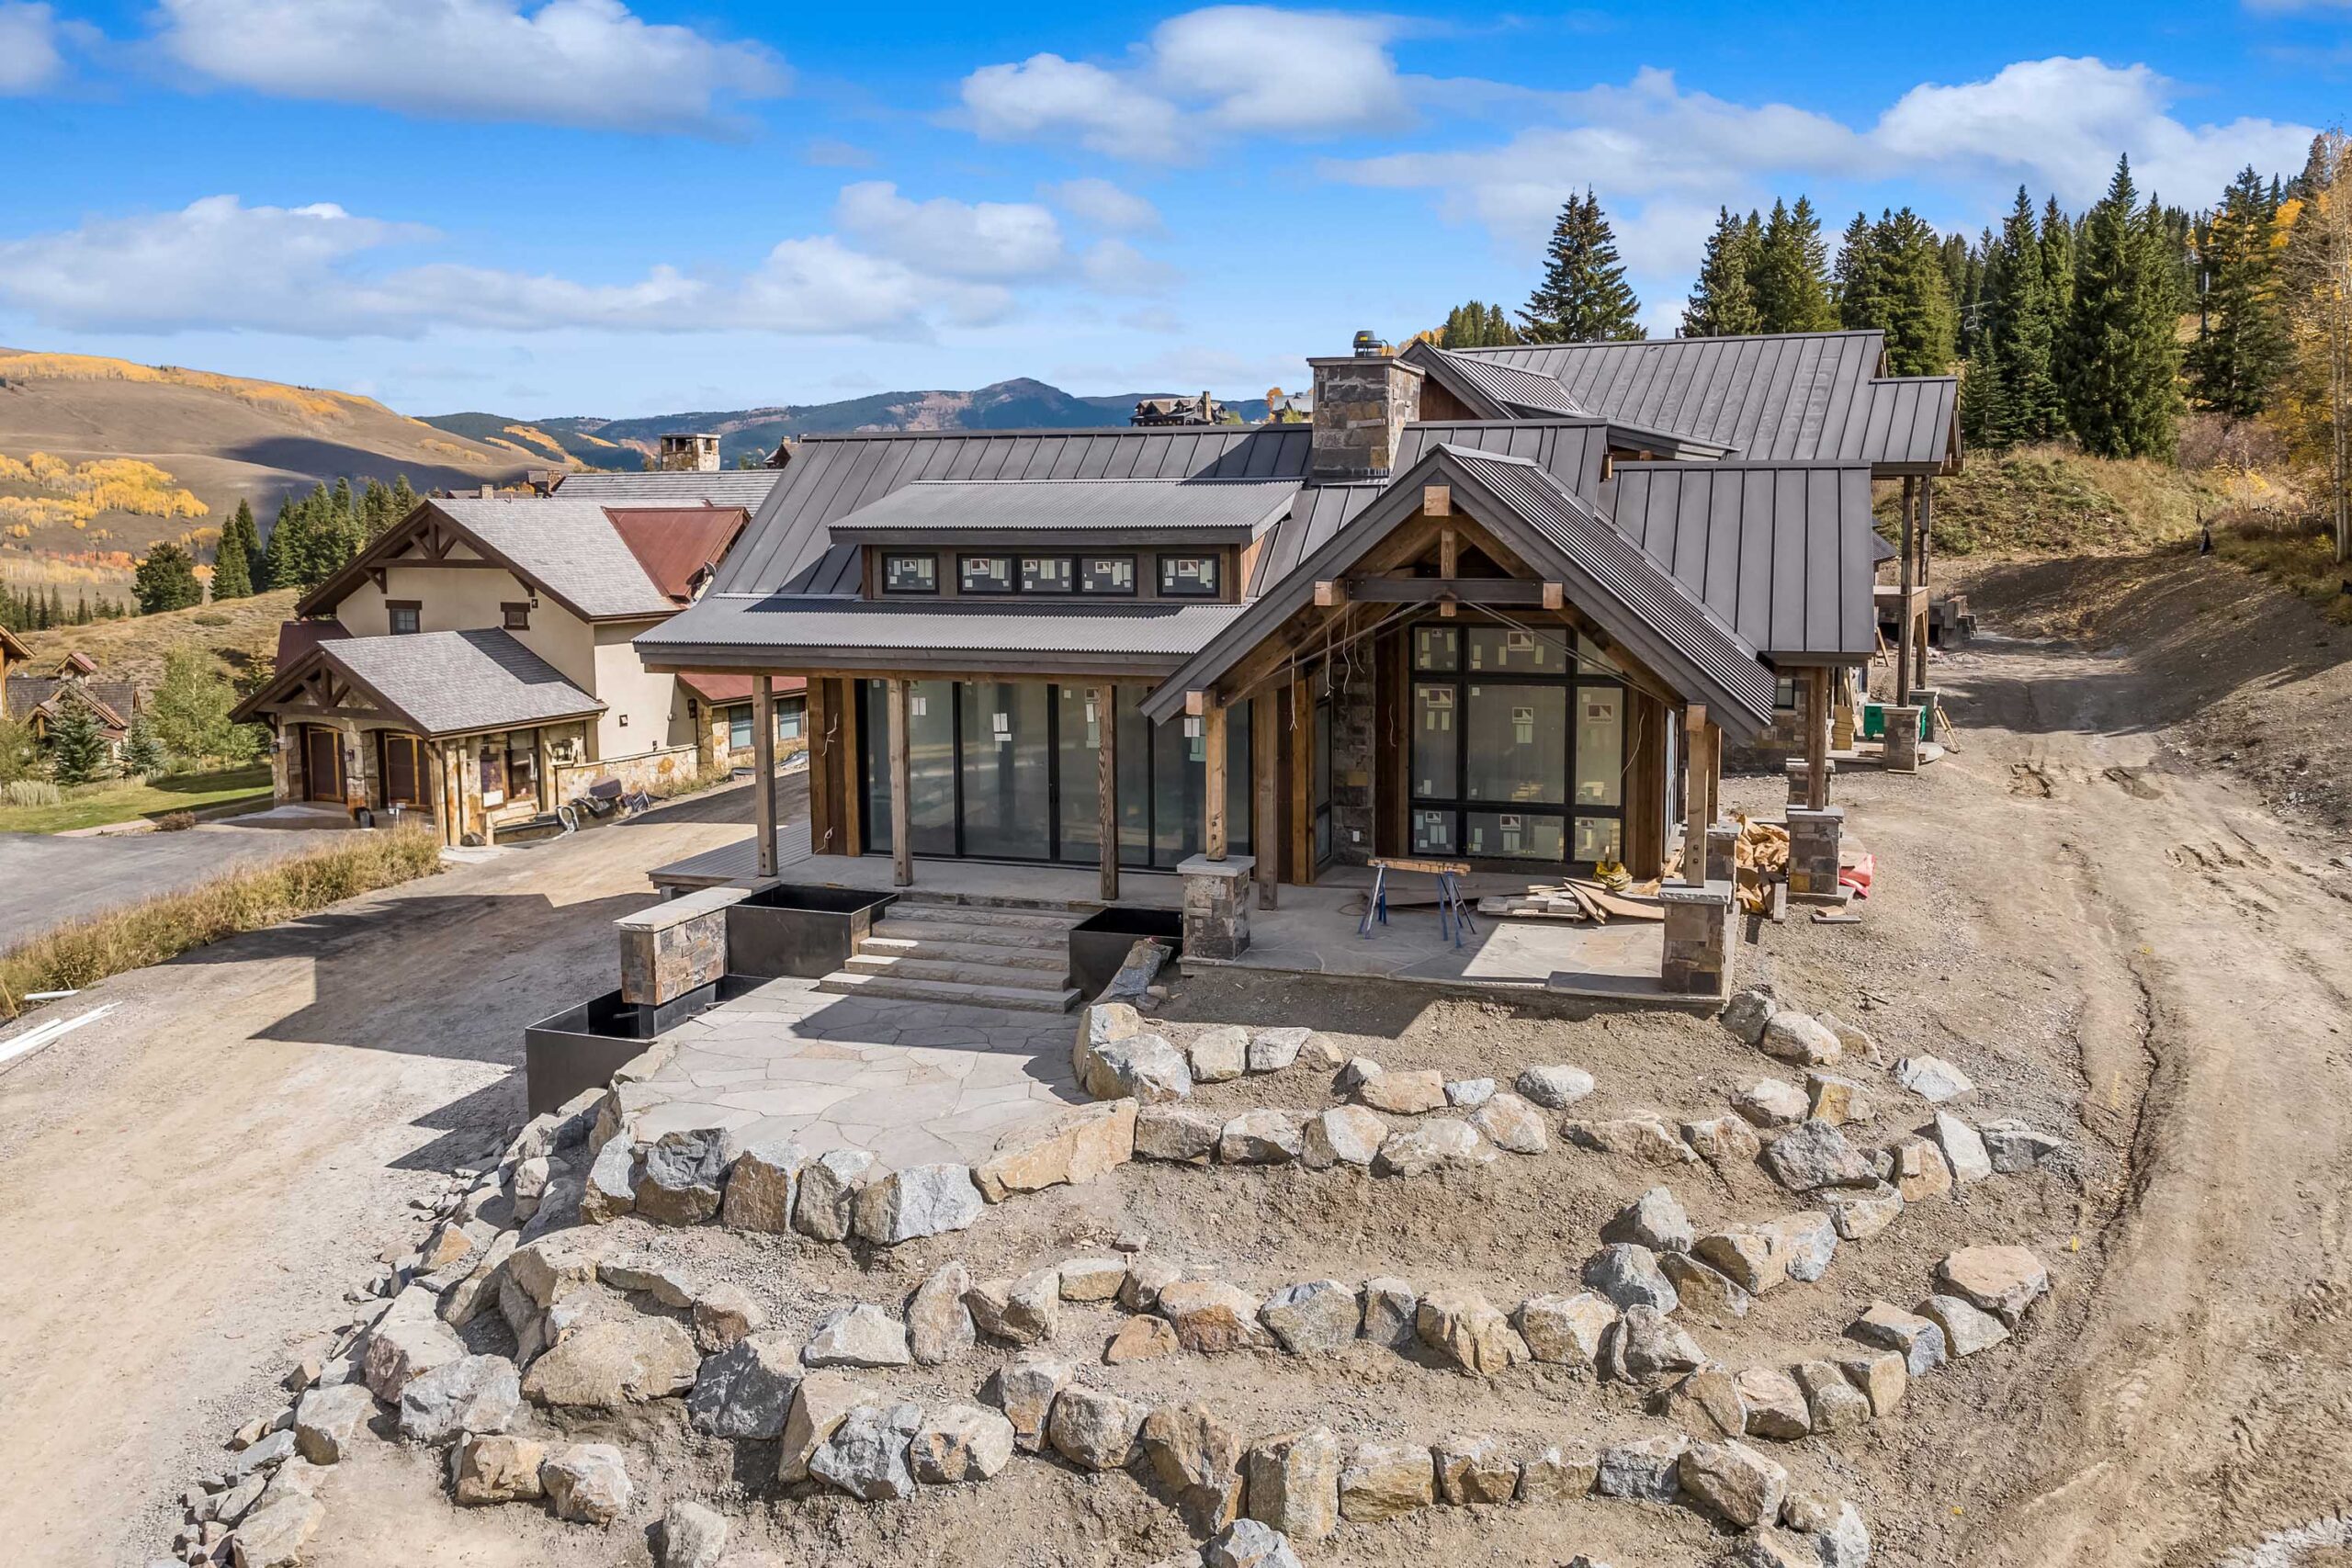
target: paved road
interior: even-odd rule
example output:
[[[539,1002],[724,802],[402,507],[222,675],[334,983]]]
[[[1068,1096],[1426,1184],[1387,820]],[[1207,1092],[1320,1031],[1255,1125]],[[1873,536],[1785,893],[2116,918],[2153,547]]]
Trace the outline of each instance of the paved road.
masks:
[[[117,1003],[117,1011],[0,1076],[0,1235],[10,1238],[0,1277],[0,1473],[42,1478],[10,1505],[10,1555],[26,1562],[145,1563],[165,1548],[178,1517],[173,1494],[222,1461],[221,1437],[283,1401],[272,1387],[306,1336],[349,1316],[340,1294],[372,1273],[376,1250],[411,1228],[407,1200],[438,1191],[447,1170],[491,1149],[522,1113],[521,1030],[530,1021],[615,982],[614,919],[651,901],[646,870],[745,833],[750,802],[741,785],[628,823],[496,856],[101,983],[84,1000]],[[15,906],[17,871],[31,859],[0,863],[0,896]],[[72,844],[67,852],[114,855],[142,841]],[[40,905],[64,878],[40,871]]]
[[[0,949],[17,944],[54,925],[200,883],[228,868],[323,846],[350,836],[351,829],[260,829],[215,824],[179,832],[154,832],[90,837],[0,833]]]

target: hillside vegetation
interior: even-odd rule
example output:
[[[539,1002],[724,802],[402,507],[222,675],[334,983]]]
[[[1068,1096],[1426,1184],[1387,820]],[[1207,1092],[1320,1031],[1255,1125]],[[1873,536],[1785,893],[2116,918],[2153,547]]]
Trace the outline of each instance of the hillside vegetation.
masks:
[[[1937,553],[1954,556],[1985,553],[2086,554],[2133,551],[2188,538],[2196,533],[2199,516],[2217,513],[2231,501],[2232,488],[2220,477],[2147,459],[2112,459],[2091,457],[2064,445],[2043,444],[1996,453],[1970,453],[1959,475],[1937,478],[1933,487],[1932,545]],[[1883,533],[1899,537],[1899,485],[1882,485],[1876,509]]]
[[[107,678],[127,680],[151,690],[161,679],[167,656],[189,647],[205,651],[230,678],[242,682],[257,667],[274,663],[279,624],[291,617],[300,590],[288,589],[190,608],[116,621],[22,634],[33,655],[30,664],[36,670],[51,667],[73,651],[82,651],[96,662]]]

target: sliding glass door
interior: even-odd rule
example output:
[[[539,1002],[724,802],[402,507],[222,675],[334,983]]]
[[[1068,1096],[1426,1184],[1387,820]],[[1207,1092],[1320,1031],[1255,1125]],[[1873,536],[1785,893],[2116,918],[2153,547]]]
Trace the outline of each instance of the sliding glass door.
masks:
[[[1138,687],[1120,688],[1114,714],[1102,713],[1093,687],[1034,682],[913,682],[910,693],[910,829],[916,854],[1097,865],[1100,856],[1100,746],[1103,723],[1118,724],[1116,813],[1123,865],[1170,870],[1200,848],[1204,817],[1205,741],[1182,719],[1152,726],[1140,714]],[[867,851],[887,852],[892,845],[887,694],[883,682],[864,681],[859,686],[861,757]],[[1236,852],[1250,852],[1250,708],[1246,703],[1228,712],[1227,820],[1229,847]]]

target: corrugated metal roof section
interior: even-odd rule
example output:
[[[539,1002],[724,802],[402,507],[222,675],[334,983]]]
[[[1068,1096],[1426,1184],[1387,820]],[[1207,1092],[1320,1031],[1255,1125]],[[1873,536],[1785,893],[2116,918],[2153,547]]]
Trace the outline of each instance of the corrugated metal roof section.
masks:
[[[1492,359],[1440,349],[1434,352],[1443,360],[1456,366],[1470,383],[1496,402],[1530,413],[1572,417],[1589,416],[1589,411],[1577,401],[1553,375]]]
[[[599,618],[668,614],[675,604],[660,590],[622,538],[601,504],[590,501],[531,497],[504,500],[446,499],[430,503],[586,616]]]
[[[1385,491],[1385,482],[1308,486],[1296,492],[1288,513],[1279,522],[1265,547],[1259,552],[1259,562],[1251,581],[1244,586],[1244,595],[1254,596],[1269,590],[1348,524],[1355,514]]]
[[[541,723],[602,712],[605,705],[577,687],[503,629],[490,629],[341,639],[321,644],[320,653],[392,705],[427,736]]]
[[[1846,447],[1838,456],[1866,459],[1884,469],[1938,472],[1954,449],[1958,386],[1957,377],[1919,377],[1872,380],[1868,416],[1849,433]]]
[[[1553,376],[1577,404],[1604,418],[1728,445],[1752,459],[1780,460],[1843,455],[1849,424],[1868,417],[1871,400],[1867,388],[1882,358],[1883,333],[1872,330],[1842,333],[1533,345],[1454,351],[1459,354]]]
[[[1290,502],[1300,483],[1298,479],[1055,479],[922,480],[909,484],[838,519],[831,526],[836,537],[865,532],[1013,532],[1038,530],[1103,532],[1230,530],[1248,536]]]
[[[913,606],[891,603],[778,594],[713,593],[636,641],[643,657],[664,661],[744,652],[831,655],[882,652],[1097,655],[1174,658],[1194,653],[1241,613],[1237,604],[1138,604],[1109,614],[1090,608],[973,606],[940,602]]]
[[[1396,461],[1398,473],[1411,467],[1430,448],[1442,444],[1534,461],[1572,491],[1590,502],[1597,498],[1609,449],[1610,429],[1605,422],[1586,420],[1575,422],[1427,422],[1407,425]]]
[[[1876,634],[1871,597],[1877,557],[1871,509],[1871,471],[1865,462],[1794,464],[1621,464],[1616,470],[1614,520],[1619,529],[1753,644],[1773,657],[1853,659],[1873,651]]]
[[[1758,724],[1770,720],[1774,687],[1757,648],[1708,605],[1698,591],[1680,581],[1633,540],[1532,463],[1455,447],[1444,448],[1520,513],[1523,519],[1617,598],[1648,628],[1728,693],[1744,701]]]
[[[756,509],[786,474],[786,468],[763,468],[701,471],[605,472],[585,471],[563,475],[556,484],[554,494],[568,500],[588,500],[608,504],[673,506],[706,504]]]
[[[1131,428],[1067,432],[935,432],[810,437],[797,444],[789,467],[722,568],[716,587],[722,592],[855,592],[856,550],[831,541],[831,524],[918,479],[1303,479],[1307,470],[1311,426]]]

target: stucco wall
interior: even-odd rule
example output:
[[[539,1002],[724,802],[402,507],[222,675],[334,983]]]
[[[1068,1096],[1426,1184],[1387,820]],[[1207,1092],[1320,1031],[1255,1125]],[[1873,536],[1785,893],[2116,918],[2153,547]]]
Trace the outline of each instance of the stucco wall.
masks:
[[[413,601],[420,605],[420,630],[427,632],[502,628],[504,603],[529,603],[533,591],[503,570],[480,567],[394,566],[387,569],[384,591],[366,581],[336,606],[336,618],[355,637],[390,635],[388,601]],[[542,595],[526,629],[514,632],[516,639],[581,689],[598,696],[597,637],[590,626]],[[642,623],[631,623],[630,632],[644,629]]]

